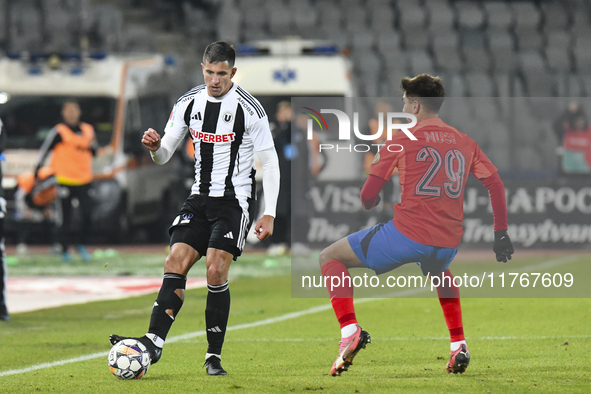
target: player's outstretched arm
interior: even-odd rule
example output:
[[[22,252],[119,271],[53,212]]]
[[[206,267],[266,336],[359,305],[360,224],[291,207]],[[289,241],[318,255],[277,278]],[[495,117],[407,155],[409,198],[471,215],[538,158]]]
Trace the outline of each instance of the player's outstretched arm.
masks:
[[[151,128],[150,128],[144,132],[142,139],[142,144],[149,150],[154,152],[155,151],[159,149],[161,145],[161,140],[160,136],[157,131]]]
[[[367,210],[369,210],[378,205],[381,199],[380,198],[379,193],[387,181],[379,177],[370,174],[367,179],[361,191],[360,196],[363,207]]]
[[[258,239],[262,240],[272,235],[274,226],[274,218],[276,214],[276,208],[279,191],[280,177],[278,157],[274,147],[270,147],[256,152],[263,168],[263,185],[265,208],[262,218],[255,224],[255,233]]]
[[[169,161],[172,156],[186,135],[182,130],[175,130],[165,133],[164,137],[161,138],[157,131],[151,128],[149,128],[144,134],[142,138],[142,143],[149,151],[154,162],[160,165],[164,164]]]
[[[507,232],[508,225],[507,216],[507,210],[504,185],[497,172],[488,177],[480,180],[488,190],[493,211],[495,237],[493,245],[493,251],[495,252],[497,261],[504,262],[511,260],[511,256],[514,252],[514,248]]]

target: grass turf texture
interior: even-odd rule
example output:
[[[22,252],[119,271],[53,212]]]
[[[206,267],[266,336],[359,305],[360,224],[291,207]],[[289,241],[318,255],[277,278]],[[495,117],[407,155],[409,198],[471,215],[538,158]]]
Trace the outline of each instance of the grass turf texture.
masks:
[[[591,385],[590,351],[591,299],[463,299],[464,325],[473,359],[465,375],[448,375],[444,371],[449,349],[447,331],[437,299],[380,299],[358,303],[357,314],[361,324],[372,336],[372,343],[359,354],[350,370],[338,378],[330,377],[329,371],[337,353],[339,332],[337,322],[331,309],[272,324],[227,332],[222,365],[229,371],[228,377],[208,377],[202,368],[206,342],[204,336],[166,344],[162,358],[140,381],[119,381],[107,370],[107,356],[9,376],[0,376],[0,392],[124,392],[128,393],[173,392],[303,392],[316,391],[341,393],[370,392],[448,392],[456,389],[465,392],[589,392]],[[108,333],[139,335],[145,332],[154,295],[101,302],[12,315],[12,321],[0,324],[0,372],[109,350]],[[232,304],[229,326],[253,322],[329,303],[326,299],[290,299],[289,275],[263,278],[243,277],[231,282]],[[204,330],[205,288],[187,291],[185,304],[168,337]],[[245,266],[260,267],[265,257],[252,255],[250,262],[244,261]]]

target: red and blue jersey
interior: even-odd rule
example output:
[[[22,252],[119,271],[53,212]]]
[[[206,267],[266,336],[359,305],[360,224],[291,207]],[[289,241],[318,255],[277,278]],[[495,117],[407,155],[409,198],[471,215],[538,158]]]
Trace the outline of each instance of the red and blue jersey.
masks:
[[[389,179],[395,168],[399,169],[401,189],[401,202],[394,205],[395,215],[393,221],[397,229],[407,237],[422,244],[448,248],[458,247],[462,236],[463,206],[465,185],[470,172],[482,181],[495,174],[498,170],[480,149],[476,142],[456,129],[448,125],[438,118],[430,118],[421,121],[410,130],[418,140],[413,142],[403,133],[398,133],[380,149],[371,166],[369,174],[385,180]]]

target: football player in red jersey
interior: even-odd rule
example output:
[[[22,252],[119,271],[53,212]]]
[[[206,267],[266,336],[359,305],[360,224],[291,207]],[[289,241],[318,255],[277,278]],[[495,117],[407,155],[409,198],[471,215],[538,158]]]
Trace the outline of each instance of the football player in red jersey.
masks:
[[[498,261],[509,261],[514,250],[507,232],[507,212],[504,187],[496,168],[471,138],[443,122],[438,115],[445,93],[441,78],[423,74],[411,78],[403,78],[401,85],[404,105],[403,112],[413,114],[417,120],[416,126],[410,129],[418,141],[412,141],[403,133],[397,133],[378,152],[370,168],[368,177],[361,191],[363,208],[370,209],[379,203],[379,193],[396,168],[400,172],[401,202],[394,205],[394,219],[350,235],[336,242],[320,253],[320,264],[323,277],[342,277],[341,287],[329,288],[330,299],[340,325],[342,337],[338,356],[331,370],[331,375],[336,376],[347,370],[356,354],[371,341],[369,334],[358,326],[353,303],[353,289],[348,269],[358,267],[373,269],[379,275],[409,263],[417,263],[425,275],[443,276],[441,282],[446,285],[437,287],[438,296],[450,334],[451,356],[446,368],[447,372],[463,373],[471,360],[463,332],[459,288],[454,286],[449,266],[456,254],[462,237],[464,189],[469,172],[473,174],[488,188],[493,210],[495,237],[493,248]]]

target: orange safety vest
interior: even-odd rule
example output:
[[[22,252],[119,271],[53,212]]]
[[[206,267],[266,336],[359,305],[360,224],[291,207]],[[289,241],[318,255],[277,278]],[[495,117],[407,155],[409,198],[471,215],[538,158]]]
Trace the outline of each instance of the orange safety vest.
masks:
[[[90,183],[93,179],[92,166],[92,159],[91,144],[94,139],[94,129],[90,124],[84,123],[80,123],[81,135],[77,134],[70,129],[67,125],[61,123],[55,126],[57,132],[60,134],[62,141],[54,147],[52,159],[50,165],[56,175],[56,179],[59,184],[68,185],[82,185]]]

